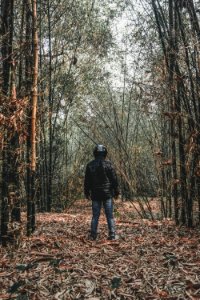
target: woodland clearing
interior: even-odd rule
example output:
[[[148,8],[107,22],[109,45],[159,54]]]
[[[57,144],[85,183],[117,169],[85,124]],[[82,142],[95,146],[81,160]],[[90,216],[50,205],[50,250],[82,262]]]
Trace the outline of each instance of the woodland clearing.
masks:
[[[37,215],[37,227],[33,235],[29,238],[23,235],[18,246],[11,245],[6,248],[0,248],[0,299],[16,299],[20,300],[31,299],[37,300],[42,299],[70,299],[86,299],[90,300],[111,299],[153,299],[168,299],[172,300],[179,299],[200,299],[200,242],[199,229],[190,229],[183,227],[176,227],[171,220],[155,221],[134,219],[132,204],[128,202],[116,201],[115,210],[117,229],[120,239],[115,241],[107,241],[107,229],[105,215],[101,213],[99,228],[100,233],[97,241],[88,241],[88,231],[90,226],[91,210],[90,202],[84,200],[76,202],[66,213],[41,213]],[[153,204],[155,210],[157,205]]]

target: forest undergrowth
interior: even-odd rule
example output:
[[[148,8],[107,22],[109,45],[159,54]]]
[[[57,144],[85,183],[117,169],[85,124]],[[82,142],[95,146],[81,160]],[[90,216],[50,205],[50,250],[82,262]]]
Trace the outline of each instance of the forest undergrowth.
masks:
[[[200,240],[199,229],[188,229],[184,227],[176,227],[171,220],[158,221],[142,220],[133,217],[133,206],[128,202],[116,201],[115,210],[117,229],[120,239],[115,241],[108,241],[106,220],[103,212],[100,218],[99,237],[97,241],[88,241],[91,213],[91,206],[88,201],[82,200],[76,202],[66,213],[41,213],[37,215],[37,228],[33,235],[28,238],[23,235],[18,246],[10,245],[6,248],[0,247],[0,299],[36,300],[51,299],[59,300],[82,299],[94,300],[107,299],[168,299],[172,300],[191,299],[200,299]],[[154,211],[157,205],[153,202]]]

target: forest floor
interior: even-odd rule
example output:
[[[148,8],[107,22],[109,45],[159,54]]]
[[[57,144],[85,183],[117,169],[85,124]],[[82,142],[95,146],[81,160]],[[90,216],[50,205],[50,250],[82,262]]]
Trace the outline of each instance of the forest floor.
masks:
[[[108,241],[106,221],[103,212],[100,218],[99,229],[100,233],[98,241],[89,241],[88,237],[91,215],[91,204],[86,201],[77,201],[74,206],[64,213],[43,213],[37,215],[37,229],[29,239],[23,235],[18,246],[9,245],[7,249],[0,247],[0,299],[37,300],[55,299],[59,300],[82,299],[94,300],[107,299],[138,299],[142,300],[149,299],[168,299],[172,300],[191,299],[200,299],[200,238],[199,229],[190,230],[183,227],[178,228],[169,220],[159,221],[141,220],[134,218],[132,203],[116,202],[116,219],[117,229],[120,239],[115,241]]]

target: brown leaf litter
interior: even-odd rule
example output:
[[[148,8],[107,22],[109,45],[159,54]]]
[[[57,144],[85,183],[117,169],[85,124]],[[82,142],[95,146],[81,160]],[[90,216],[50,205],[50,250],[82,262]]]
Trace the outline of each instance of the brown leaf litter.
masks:
[[[68,211],[64,213],[41,213],[37,215],[37,228],[34,234],[29,238],[24,236],[17,248],[11,245],[6,248],[0,247],[0,299],[62,300],[79,299],[97,300],[104,299],[116,299],[123,300],[127,299],[149,300],[160,299],[177,300],[190,299],[195,300],[200,298],[200,238],[198,229],[177,228],[171,220],[155,221],[133,219],[132,208],[128,203],[118,202],[116,218],[117,229],[120,239],[115,241],[107,241],[107,228],[105,216],[101,214],[99,228],[99,237],[97,241],[88,241],[88,231],[90,226],[91,210],[90,202],[84,201],[79,201]]]

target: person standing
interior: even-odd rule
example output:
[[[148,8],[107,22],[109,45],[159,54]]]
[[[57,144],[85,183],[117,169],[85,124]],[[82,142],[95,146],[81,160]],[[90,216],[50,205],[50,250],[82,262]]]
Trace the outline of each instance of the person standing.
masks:
[[[117,198],[119,195],[119,189],[117,176],[114,168],[112,163],[108,160],[106,160],[107,152],[107,148],[103,145],[97,144],[93,151],[94,159],[87,164],[85,173],[84,186],[84,193],[86,198],[92,200],[92,216],[91,225],[90,240],[97,240],[97,231],[100,214],[102,205],[103,205],[107,221],[108,229],[108,240],[114,240],[119,237],[117,237],[115,227],[115,222],[113,214],[113,198]]]

